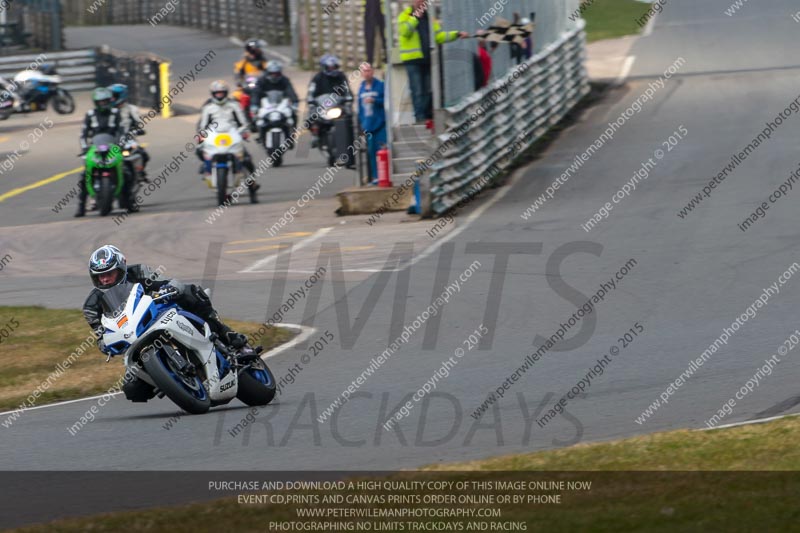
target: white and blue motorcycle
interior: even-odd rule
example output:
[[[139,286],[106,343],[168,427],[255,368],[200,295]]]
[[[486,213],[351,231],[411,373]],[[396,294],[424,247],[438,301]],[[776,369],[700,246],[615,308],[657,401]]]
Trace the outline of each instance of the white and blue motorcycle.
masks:
[[[250,406],[268,405],[276,394],[275,378],[261,357],[254,357],[251,362],[242,363],[237,360],[237,353],[220,342],[205,321],[169,301],[177,292],[173,289],[150,296],[146,294],[141,284],[125,282],[110,289],[102,297],[104,313],[102,320],[104,331],[103,339],[110,357],[123,355],[127,373],[152,385],[160,398],[166,396],[188,413],[199,414],[207,412],[210,407],[225,404],[236,398]]]

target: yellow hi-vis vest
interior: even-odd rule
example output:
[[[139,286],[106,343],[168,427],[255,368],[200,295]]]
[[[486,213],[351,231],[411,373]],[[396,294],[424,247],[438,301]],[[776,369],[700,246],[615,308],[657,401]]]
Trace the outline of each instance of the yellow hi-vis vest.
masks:
[[[422,41],[417,28],[419,24],[419,20],[412,16],[413,7],[409,7],[399,14],[397,22],[399,39],[400,57],[402,62],[423,58]],[[442,44],[458,39],[459,32],[455,31],[446,32],[442,30],[439,21],[431,17],[435,38],[436,44]]]

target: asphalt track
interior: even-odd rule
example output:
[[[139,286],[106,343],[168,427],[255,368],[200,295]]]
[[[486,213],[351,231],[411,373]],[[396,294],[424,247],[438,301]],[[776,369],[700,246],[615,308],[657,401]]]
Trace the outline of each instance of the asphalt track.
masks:
[[[333,274],[314,289],[319,306],[302,304],[282,319],[330,331],[337,337],[270,406],[262,409],[251,432],[233,437],[227,432],[249,412],[238,403],[200,417],[182,417],[169,431],[161,427],[178,411],[165,400],[138,406],[117,398],[101,409],[96,419],[72,437],[67,430],[93,403],[87,401],[29,411],[1,434],[0,467],[4,470],[303,470],[392,469],[541,449],[679,428],[698,428],[730,398],[797,327],[796,306],[800,277],[796,275],[643,425],[634,421],[746,308],[798,258],[797,212],[790,197],[780,200],[746,233],[736,226],[795,170],[800,119],[793,115],[684,220],[676,213],[797,96],[798,64],[781,51],[791,49],[797,34],[794,3],[784,0],[746,6],[733,17],[725,16],[728,0],[671,0],[649,36],[641,38],[631,51],[636,57],[627,85],[612,91],[554,143],[542,159],[518,172],[512,185],[481,198],[457,218],[453,232],[465,226],[471,213],[486,208],[443,246],[423,235],[433,222],[367,225],[354,218],[342,227],[335,217],[299,220],[288,231],[306,231],[295,243],[326,227],[335,228],[285,265],[280,257],[268,271],[244,275],[240,270],[262,256],[221,260],[216,277],[214,300],[225,316],[259,321],[298,288],[318,259],[319,245],[342,241],[344,257],[364,239],[386,253],[395,242],[414,242],[413,254],[429,254],[400,272]],[[280,212],[324,170],[317,154],[276,177],[276,197],[263,207],[240,206],[211,227],[202,222],[210,204],[210,193],[195,192],[192,162],[155,211],[125,222],[124,231],[95,220],[73,222],[49,209],[68,188],[66,180],[32,190],[0,204],[0,249],[12,248],[16,260],[4,273],[0,293],[5,304],[46,303],[60,307],[78,307],[88,289],[81,273],[88,251],[103,238],[116,239],[130,256],[165,265],[180,278],[205,279],[208,243],[264,238],[265,209]],[[469,415],[533,350],[534,335],[548,336],[631,257],[638,264],[596,309],[594,325],[574,326],[568,336],[585,327],[576,346],[546,354],[478,423]],[[314,420],[387,346],[391,335],[412,321],[454,279],[477,258],[482,266],[442,310],[440,324],[418,332],[360,387],[360,393],[341,408],[333,424]],[[685,66],[526,222],[520,215],[536,197],[680,56]],[[738,405],[726,423],[793,412],[798,404],[796,351]],[[482,322],[492,331],[484,349],[469,351],[440,383],[429,405],[417,404],[395,432],[381,428],[390,408],[421,387]],[[38,157],[25,157],[16,173],[0,176],[0,194],[63,170],[76,127],[57,126]],[[538,428],[532,417],[547,399],[547,408],[579,382],[602,355],[638,321],[645,329],[592,384],[584,398],[570,400],[566,415]],[[587,234],[581,227],[631,176],[681,125],[689,132],[609,216]],[[289,350],[270,360],[277,377],[307,351]],[[174,141],[154,149],[154,158],[166,159],[183,145]],[[204,51],[203,35],[189,31],[180,44]],[[227,69],[236,53],[231,46],[217,64]],[[506,265],[491,255],[499,250],[514,251]],[[23,131],[10,122],[1,126],[5,136]],[[329,198],[346,179],[325,190]]]

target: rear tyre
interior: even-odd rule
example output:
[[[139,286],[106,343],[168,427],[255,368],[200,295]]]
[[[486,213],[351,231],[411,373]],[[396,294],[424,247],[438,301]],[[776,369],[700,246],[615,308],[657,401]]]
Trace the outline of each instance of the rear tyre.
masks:
[[[97,202],[98,207],[101,216],[108,216],[112,210],[114,197],[114,191],[115,187],[110,178],[106,177],[101,179],[101,185],[100,190],[96,192]]]
[[[166,350],[175,350],[170,346],[165,346],[158,350],[152,350],[143,354],[142,360],[146,371],[161,391],[177,405],[190,414],[202,414],[207,412],[211,406],[211,402],[199,376],[190,376],[177,369],[172,359],[167,355]]]
[[[227,185],[228,169],[224,167],[216,169],[217,175],[216,174],[217,182],[217,197],[218,205],[220,206],[224,205],[227,199]]]
[[[274,398],[276,391],[276,386],[274,377],[264,361],[260,358],[252,362],[251,367],[239,373],[239,381],[237,394],[237,398],[248,406],[263,406],[269,404]]]
[[[53,107],[56,112],[60,114],[72,114],[75,110],[75,103],[73,98],[70,93],[63,89],[59,88],[56,93],[53,99]]]

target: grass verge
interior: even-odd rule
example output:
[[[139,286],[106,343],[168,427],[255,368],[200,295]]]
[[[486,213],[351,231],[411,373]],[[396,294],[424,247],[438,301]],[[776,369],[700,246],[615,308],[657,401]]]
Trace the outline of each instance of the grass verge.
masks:
[[[796,444],[800,438],[800,418],[787,418],[764,424],[702,432],[684,430],[652,434],[610,442],[583,444],[564,449],[501,457],[459,464],[437,465],[420,472],[398,473],[395,478],[409,479],[419,475],[440,480],[510,480],[519,479],[592,481],[591,490],[565,493],[560,504],[525,504],[503,505],[502,522],[525,523],[528,531],[568,532],[579,531],[603,532],[636,531],[658,532],[691,531],[789,531],[800,516],[794,497],[800,488],[800,452]],[[223,522],[226,529],[239,532],[271,531],[266,524],[277,521],[298,521],[295,505],[244,505],[231,498],[213,502],[68,520],[16,530],[20,533],[50,533],[138,531],[215,532]],[[468,519],[435,519],[449,525],[444,531],[481,531],[458,525]],[[397,526],[379,529],[383,531],[411,531],[415,529]],[[346,508],[372,508],[371,504],[351,504]],[[387,507],[432,507],[417,504],[391,505]],[[365,490],[345,490],[344,494],[366,494]],[[310,494],[314,491],[301,491],[292,494]]]
[[[605,39],[610,39],[638,33],[643,28],[637,22],[650,8],[650,4],[632,0],[582,0],[582,5],[591,4],[583,11],[582,16],[586,21],[587,42],[592,42]]]
[[[39,405],[105,393],[125,373],[121,358],[114,358],[106,365],[104,355],[97,351],[94,341],[88,340],[91,332],[81,312],[76,310],[55,310],[38,307],[0,307],[0,325],[11,331],[0,339],[0,411],[18,408],[38,386],[47,380],[58,364],[63,362],[83,343],[85,351],[79,355],[73,364],[38,397],[34,405]],[[260,340],[265,350],[285,342],[295,336],[291,331],[279,328],[270,328]],[[245,334],[256,333],[260,324],[236,321],[227,321],[231,327]]]

